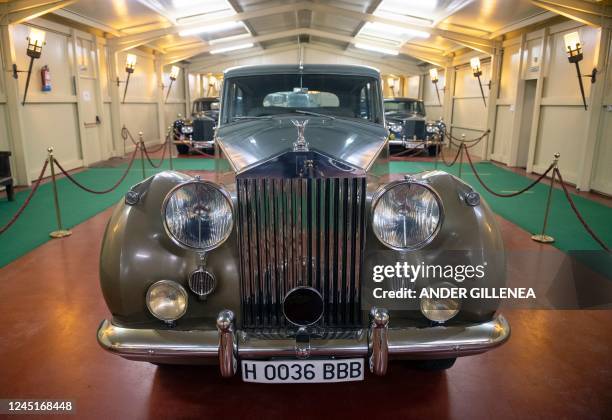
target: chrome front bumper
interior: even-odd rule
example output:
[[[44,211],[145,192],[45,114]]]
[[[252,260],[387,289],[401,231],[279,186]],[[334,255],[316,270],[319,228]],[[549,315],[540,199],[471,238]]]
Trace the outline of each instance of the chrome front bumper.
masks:
[[[389,326],[389,315],[385,309],[372,309],[370,328],[361,330],[348,337],[338,338],[309,338],[305,341],[296,339],[269,339],[234,330],[234,317],[232,311],[222,311],[217,320],[217,329],[199,330],[169,330],[135,329],[119,327],[106,320],[101,323],[97,334],[98,342],[104,349],[128,359],[154,362],[175,363],[186,362],[193,363],[206,361],[219,363],[222,376],[231,376],[236,373],[238,359],[250,359],[328,357],[365,357],[369,359],[371,371],[378,375],[385,375],[389,359],[427,359],[459,357],[481,353],[503,344],[510,337],[510,326],[504,317],[498,314],[495,318],[488,322],[466,326],[439,326],[424,328],[408,327],[394,328]]]

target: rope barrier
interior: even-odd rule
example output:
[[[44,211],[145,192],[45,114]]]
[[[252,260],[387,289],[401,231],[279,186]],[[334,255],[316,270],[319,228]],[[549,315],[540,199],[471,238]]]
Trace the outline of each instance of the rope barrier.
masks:
[[[20,207],[10,220],[4,226],[0,227],[0,235],[9,229],[17,220],[21,215],[30,202],[32,198],[37,190],[43,178],[49,162],[47,159],[45,162],[38,178],[35,182],[28,196]]]
[[[167,135],[164,143],[157,150],[149,152],[143,142],[141,146],[142,148],[143,146],[144,153],[146,157],[146,158],[151,166],[156,169],[160,168],[164,161],[166,157],[166,153],[168,148],[169,148],[169,135]],[[163,149],[163,152],[161,157],[158,163],[156,164],[153,162],[149,154],[150,153],[155,153]]]
[[[138,151],[138,147],[134,149],[134,150],[127,168],[126,169],[119,180],[111,187],[105,190],[94,190],[85,186],[78,181],[62,167],[60,163],[53,157],[54,162],[66,178],[78,187],[89,193],[102,195],[111,192],[117,188],[123,181],[126,177],[130,170],[132,166]]]
[[[607,252],[611,252],[609,247],[598,237],[592,229],[587,223],[584,219],[577,208],[565,184],[560,172],[558,168],[555,168],[555,172],[558,178],[565,196],[569,203],[571,208],[582,225],[592,238]]]
[[[507,194],[499,193],[495,192],[488,186],[484,182],[478,174],[470,155],[466,148],[465,152],[472,171],[479,182],[488,192],[495,196],[503,198],[508,198],[517,196],[529,190],[544,179],[550,172],[555,167],[555,163],[551,163],[551,164],[543,174],[542,174],[535,180],[527,186],[519,191]]]
[[[490,129],[486,130],[482,135],[473,139],[468,140],[462,139],[455,137],[446,129],[445,129],[444,133],[449,139],[457,141],[461,143],[469,143],[478,142],[490,134]]]
[[[129,138],[133,144],[133,145],[137,146],[138,144],[134,139],[131,133],[127,127],[125,126],[123,126],[121,132],[121,137],[122,137],[124,141],[128,139]]]
[[[449,164],[446,160],[444,156],[444,152],[443,149],[445,148],[440,148],[440,156],[442,159],[443,164],[448,167],[452,167],[456,162],[461,152],[462,148],[460,147],[457,151],[457,153],[451,163]]]

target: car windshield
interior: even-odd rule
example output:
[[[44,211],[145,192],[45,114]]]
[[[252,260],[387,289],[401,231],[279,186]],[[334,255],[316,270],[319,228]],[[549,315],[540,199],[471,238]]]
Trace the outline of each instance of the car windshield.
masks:
[[[385,113],[414,113],[422,115],[425,115],[425,111],[423,102],[419,101],[411,100],[405,100],[399,101],[385,101],[384,103]]]
[[[378,79],[366,76],[318,74],[269,74],[265,75],[233,77],[226,80],[224,97],[225,103],[222,120],[225,123],[261,117],[268,117],[276,115],[308,113],[315,115],[361,120],[377,123],[382,123],[379,88]]]
[[[218,110],[219,108],[219,102],[217,101],[203,101],[199,100],[201,101],[195,101],[193,104],[193,112],[195,113],[209,111],[214,110]]]

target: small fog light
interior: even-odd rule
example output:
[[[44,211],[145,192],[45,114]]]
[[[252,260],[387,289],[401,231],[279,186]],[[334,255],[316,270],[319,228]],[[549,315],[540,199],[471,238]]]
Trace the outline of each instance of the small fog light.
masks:
[[[428,319],[435,322],[445,322],[451,319],[459,312],[460,306],[460,301],[452,298],[422,298],[420,301],[420,308],[423,315]]]
[[[167,322],[172,322],[180,318],[186,313],[188,297],[186,290],[179,284],[173,281],[165,280],[160,280],[149,287],[146,296],[146,305],[152,315],[161,320]]]

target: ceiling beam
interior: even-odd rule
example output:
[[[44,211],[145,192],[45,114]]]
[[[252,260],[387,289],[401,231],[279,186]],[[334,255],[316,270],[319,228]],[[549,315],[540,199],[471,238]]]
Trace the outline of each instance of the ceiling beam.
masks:
[[[251,51],[242,53],[236,53],[229,56],[210,56],[197,59],[192,61],[187,70],[192,73],[196,73],[206,71],[215,66],[219,66],[223,64],[230,65],[238,60],[242,60],[247,58],[256,57],[261,55],[261,51]],[[373,63],[378,63],[377,58],[367,54],[354,51],[345,51],[340,48],[316,43],[310,43],[305,47],[310,50],[320,51],[355,59]],[[413,75],[419,74],[422,72],[415,63],[405,60],[390,58],[386,58],[383,65],[387,68],[399,73]],[[271,54],[287,51],[296,50],[296,55],[295,64],[299,62],[298,51],[295,44],[272,47],[265,52]]]
[[[410,46],[405,45],[401,48],[401,52],[416,58],[420,60],[434,65],[440,67],[444,67],[448,65],[448,59],[440,55],[431,54],[423,51],[423,50]]]
[[[539,0],[543,3],[547,3],[553,5],[560,6],[565,8],[574,10],[585,13],[589,13],[597,16],[612,17],[612,6],[604,1],[601,1],[597,3],[581,0]]]
[[[344,16],[366,22],[376,22],[423,31],[435,36],[439,36],[458,44],[483,53],[492,54],[494,50],[494,41],[453,31],[435,28],[429,26],[412,24],[398,19],[392,19],[329,5],[303,1],[297,3],[271,7],[264,7],[253,11],[243,12],[228,16],[183,26],[174,26],[123,36],[111,41],[115,49],[122,50],[130,49],[170,34],[175,34],[181,31],[200,27],[205,24],[214,25],[232,21],[246,21],[254,18],[304,10]]]
[[[2,22],[6,24],[16,24],[24,22],[58,10],[76,2],[78,0],[64,0],[60,1],[38,0],[20,0],[18,1],[6,3],[2,16]]]
[[[433,28],[429,26],[410,23],[397,19],[393,19],[355,11],[339,7],[312,3],[307,6],[313,11],[324,12],[340,15],[368,22],[375,22],[408,28],[425,32],[435,36],[439,36],[472,49],[489,54],[493,54],[494,44],[491,40],[477,37],[457,32],[437,28]]]
[[[612,8],[603,4],[599,5],[580,0],[559,0],[555,1],[549,0],[531,0],[531,3],[538,7],[552,12],[583,24],[595,27],[603,27],[608,28],[612,27],[612,19],[608,16],[612,16]]]
[[[219,64],[232,62],[236,60],[241,60],[247,58],[261,56],[261,50],[249,51],[241,53],[236,53],[229,56],[208,56],[196,59],[191,61],[187,68],[190,73],[197,73],[203,71],[208,68],[219,65]],[[288,45],[286,44],[281,46],[272,47],[266,50],[266,54],[272,54],[280,52],[295,50],[296,52],[296,63],[297,61],[297,44],[292,44]]]
[[[119,50],[124,50],[132,48],[136,46],[142,45],[142,39],[148,39],[147,43],[165,36],[179,33],[180,31],[198,28],[204,25],[214,25],[236,21],[243,21],[254,18],[294,11],[298,7],[303,7],[307,2],[301,2],[299,3],[282,5],[280,6],[263,8],[252,11],[237,13],[233,15],[208,20],[198,23],[180,26],[171,26],[164,28],[147,31],[119,37],[108,40],[113,46]]]
[[[293,29],[266,34],[238,41],[229,42],[212,45],[204,45],[167,54],[164,60],[165,64],[187,59],[193,56],[201,54],[216,49],[236,46],[245,43],[246,41],[255,43],[278,39],[294,37],[302,35],[314,36],[353,44],[359,40],[349,35],[343,35],[313,28],[297,28]],[[430,52],[425,52],[423,47],[411,46],[406,45],[399,50],[402,53],[415,56],[415,58],[417,53],[420,57],[427,58],[423,61],[438,65],[443,64],[447,61],[442,54],[435,54],[435,49]],[[376,43],[370,42],[369,44],[376,46]]]

